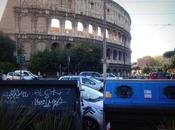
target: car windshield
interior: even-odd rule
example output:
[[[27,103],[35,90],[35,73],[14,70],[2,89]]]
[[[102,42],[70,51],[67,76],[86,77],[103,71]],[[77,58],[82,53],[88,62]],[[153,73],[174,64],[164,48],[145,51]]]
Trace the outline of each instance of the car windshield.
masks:
[[[90,79],[97,83],[103,83],[101,81],[96,79],[92,77],[90,77]]]
[[[98,101],[103,99],[103,94],[102,93],[87,86],[83,85],[81,85],[81,90],[82,88],[81,95],[83,98],[83,99],[91,101]]]

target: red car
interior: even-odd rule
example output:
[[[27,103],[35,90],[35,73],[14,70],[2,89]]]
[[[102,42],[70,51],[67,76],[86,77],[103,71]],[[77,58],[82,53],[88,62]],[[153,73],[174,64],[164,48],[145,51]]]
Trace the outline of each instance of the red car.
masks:
[[[154,72],[149,75],[149,79],[170,79],[171,77],[169,73],[163,72]]]

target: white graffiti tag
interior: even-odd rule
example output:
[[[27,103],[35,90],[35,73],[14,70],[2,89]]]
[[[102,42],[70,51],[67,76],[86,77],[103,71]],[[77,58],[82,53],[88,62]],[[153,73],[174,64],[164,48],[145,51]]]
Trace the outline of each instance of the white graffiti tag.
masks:
[[[42,90],[44,89],[35,90],[34,93],[34,95],[38,98],[35,98],[33,104],[36,106],[40,106],[46,108],[50,108],[54,109],[59,106],[66,103],[61,96],[63,92],[57,90],[53,88],[54,89],[46,89]]]
[[[13,100],[21,98],[27,98],[29,96],[27,92],[25,91],[24,91],[17,89],[14,89],[10,90],[4,93],[2,96],[5,97],[10,100]]]

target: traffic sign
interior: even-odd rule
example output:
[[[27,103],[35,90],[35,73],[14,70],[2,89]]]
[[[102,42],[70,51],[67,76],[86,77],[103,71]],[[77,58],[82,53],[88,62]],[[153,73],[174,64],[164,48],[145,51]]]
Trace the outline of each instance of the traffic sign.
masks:
[[[16,58],[16,62],[19,64],[21,64],[25,62],[25,56],[23,55],[18,55]]]

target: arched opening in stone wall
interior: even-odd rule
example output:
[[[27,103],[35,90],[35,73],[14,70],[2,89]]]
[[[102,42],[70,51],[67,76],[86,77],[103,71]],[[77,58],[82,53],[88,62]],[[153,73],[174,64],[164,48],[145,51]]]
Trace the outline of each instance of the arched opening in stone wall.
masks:
[[[60,31],[60,21],[57,19],[52,19],[51,22],[51,32],[56,33]]]
[[[65,23],[65,32],[67,33],[71,33],[72,31],[72,22],[70,20],[66,20]]]
[[[122,38],[122,42],[125,46],[126,44],[126,38],[123,34]]]
[[[123,53],[123,61],[127,60],[126,59],[126,55],[127,54]]]
[[[113,74],[117,75],[115,74],[117,74],[117,70],[115,69],[113,69]]]
[[[118,34],[118,38],[120,42],[122,38],[122,36],[120,32],[119,31]]]
[[[59,43],[55,42],[51,45],[51,49],[54,50],[59,48],[59,46],[60,48]]]
[[[73,46],[71,45],[73,44],[69,43],[67,44],[66,45],[66,49],[69,49]]]
[[[107,58],[110,59],[111,55],[111,51],[109,47],[107,50]]]
[[[98,27],[98,30],[97,34],[98,36],[102,36],[102,32],[100,27]]]
[[[89,34],[93,34],[93,27],[90,23],[89,26],[88,32]]]
[[[117,58],[117,51],[115,49],[113,52],[113,59],[116,60]]]
[[[77,31],[83,32],[84,28],[83,23],[79,22],[78,21],[77,27]]]
[[[111,71],[108,67],[107,72],[107,73],[111,73]]]

